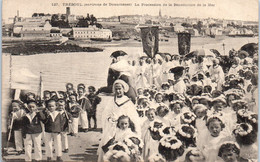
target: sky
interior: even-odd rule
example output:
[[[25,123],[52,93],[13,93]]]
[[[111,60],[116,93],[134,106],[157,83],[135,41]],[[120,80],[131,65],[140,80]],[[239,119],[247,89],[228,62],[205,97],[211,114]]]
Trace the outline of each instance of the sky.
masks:
[[[131,15],[135,14],[142,15],[146,14],[153,15],[158,15],[161,8],[162,15],[165,15],[175,17],[205,18],[211,17],[213,18],[234,20],[253,21],[258,21],[258,0],[190,0],[40,0],[3,0],[2,11],[2,18],[5,20],[16,15],[18,9],[20,17],[31,17],[32,14],[36,12],[41,13],[48,13],[52,14],[57,13],[66,13],[66,6],[63,5],[63,3],[80,3],[82,6],[70,6],[71,14],[80,15],[87,15],[87,13],[93,14],[96,18],[102,17],[106,17],[122,15]],[[133,6],[109,6],[109,2],[110,3],[129,3]],[[167,6],[141,6],[142,4],[140,3],[149,4],[167,4]],[[88,4],[104,4],[106,2],[108,6],[83,6]],[[173,4],[195,4],[196,6],[175,6]],[[209,3],[215,6],[208,6]],[[54,3],[59,4],[55,7]],[[173,6],[168,6],[169,3],[173,5]],[[202,6],[197,6],[198,3],[202,5]],[[140,6],[137,6],[134,4],[139,4]],[[207,5],[203,7],[203,3],[204,4]]]

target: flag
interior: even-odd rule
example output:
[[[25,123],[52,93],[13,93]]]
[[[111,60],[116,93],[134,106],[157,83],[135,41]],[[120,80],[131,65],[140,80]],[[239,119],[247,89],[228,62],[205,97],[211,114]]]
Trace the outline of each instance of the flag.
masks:
[[[23,68],[19,69],[12,69],[11,76],[11,89],[17,89],[30,90],[34,90],[34,89],[31,84],[33,81],[37,81],[38,80],[38,76],[32,73],[29,69]]]
[[[190,51],[190,50],[191,34],[189,33],[178,33],[178,46],[179,54],[182,55],[188,54]]]
[[[159,42],[159,30],[158,26],[155,26],[151,27],[145,27],[141,28],[141,35],[143,47],[144,54],[145,52],[147,56],[151,58],[154,58],[155,54],[157,53],[159,49],[158,50]],[[152,50],[153,48],[153,52]]]

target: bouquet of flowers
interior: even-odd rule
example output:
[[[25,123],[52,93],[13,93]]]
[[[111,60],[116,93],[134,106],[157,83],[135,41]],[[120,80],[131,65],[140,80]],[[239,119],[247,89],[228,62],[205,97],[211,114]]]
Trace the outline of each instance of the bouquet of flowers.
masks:
[[[183,142],[186,147],[193,146],[195,146],[197,134],[197,130],[192,125],[182,124],[178,130],[177,129],[176,137]]]
[[[162,156],[161,154],[154,154],[150,156],[148,160],[148,162],[166,162],[166,161]]]
[[[237,123],[241,123],[245,122],[246,123],[250,123],[253,127],[253,129],[257,131],[258,127],[258,115],[246,109],[241,109],[237,111]]]
[[[236,140],[239,144],[245,145],[249,145],[253,144],[256,140],[257,138],[257,134],[255,130],[254,132],[252,125],[248,123],[241,123],[237,125],[233,132],[235,134]]]
[[[184,151],[184,146],[182,142],[174,136],[168,136],[170,135],[166,136],[165,136],[160,140],[159,145],[159,153],[168,161],[173,161],[177,159],[179,157],[183,155]]]
[[[130,137],[126,137],[123,142],[125,143],[123,144],[126,144],[130,152],[130,155],[131,161],[142,161],[142,155],[141,157],[142,153],[143,143],[141,139],[139,137],[135,136],[128,136]]]
[[[109,151],[104,155],[104,161],[108,161],[111,162],[115,161],[126,162],[130,162],[131,160],[130,156],[130,152],[127,146],[123,143],[121,142],[119,142],[109,147]]]
[[[164,123],[158,120],[154,120],[153,123],[152,121],[149,128],[150,132],[151,135],[154,140],[158,140],[159,141],[163,136],[171,134],[172,132],[170,127],[166,127]]]
[[[195,126],[195,122],[196,116],[194,113],[187,111],[189,112],[185,112],[181,114],[181,124],[188,124],[194,126]]]
[[[203,154],[198,148],[194,147],[189,147],[188,149],[187,147],[187,152],[185,156],[185,161],[205,161],[205,156]]]

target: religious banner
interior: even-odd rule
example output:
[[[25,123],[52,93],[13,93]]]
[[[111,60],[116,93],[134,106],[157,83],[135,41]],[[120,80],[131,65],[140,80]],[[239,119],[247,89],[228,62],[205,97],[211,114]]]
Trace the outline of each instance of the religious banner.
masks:
[[[146,53],[148,57],[153,58],[158,51],[159,47],[159,30],[158,26],[155,26],[151,27],[145,27],[141,28],[141,36],[142,40],[143,48],[144,53]]]
[[[178,47],[179,53],[180,55],[184,55],[190,52],[191,36],[191,34],[189,33],[178,33]]]

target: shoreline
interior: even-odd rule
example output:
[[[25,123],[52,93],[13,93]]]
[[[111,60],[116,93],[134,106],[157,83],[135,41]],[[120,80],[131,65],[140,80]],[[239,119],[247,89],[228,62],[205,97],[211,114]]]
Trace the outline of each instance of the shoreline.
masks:
[[[8,53],[14,55],[27,55],[48,54],[67,53],[90,52],[103,52],[107,48],[112,48],[131,47],[138,48],[142,49],[142,42],[132,39],[127,40],[115,41],[108,42],[85,40],[69,40],[64,43],[59,45],[51,42],[42,41],[38,41],[33,44],[27,41],[23,41],[10,43],[2,43],[2,53]],[[247,37],[239,38],[229,37],[225,37],[218,38],[204,37],[192,37],[191,42],[191,51],[201,48],[216,49],[221,52],[224,51],[223,44],[225,44],[226,55],[232,48],[238,51],[243,44],[254,42],[258,42],[258,37]],[[159,51],[161,52],[178,53],[178,39],[174,37],[172,38],[168,38],[167,37],[168,41],[159,41]],[[166,49],[169,51],[162,51]]]
[[[57,45],[58,44],[29,44],[23,43],[25,44],[18,43],[20,44],[16,44],[2,48],[2,52],[5,53],[9,53],[12,55],[33,55],[49,53],[49,54],[64,53],[83,52],[102,52],[104,49],[96,47],[82,47],[76,44],[65,43]]]

